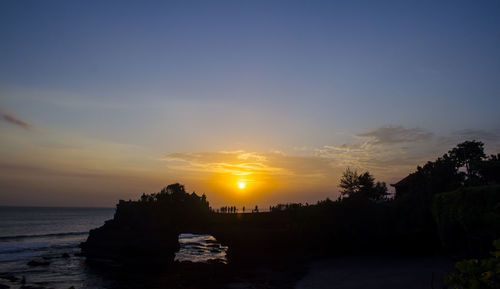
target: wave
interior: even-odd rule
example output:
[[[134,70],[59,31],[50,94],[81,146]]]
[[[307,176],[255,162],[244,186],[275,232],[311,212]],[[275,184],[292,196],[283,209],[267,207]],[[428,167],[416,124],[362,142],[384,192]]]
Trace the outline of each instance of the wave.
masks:
[[[0,241],[6,241],[17,240],[33,238],[40,238],[55,237],[76,236],[81,236],[86,235],[90,232],[86,231],[81,231],[83,232],[67,232],[61,233],[41,234],[25,235],[5,236],[0,236]]]

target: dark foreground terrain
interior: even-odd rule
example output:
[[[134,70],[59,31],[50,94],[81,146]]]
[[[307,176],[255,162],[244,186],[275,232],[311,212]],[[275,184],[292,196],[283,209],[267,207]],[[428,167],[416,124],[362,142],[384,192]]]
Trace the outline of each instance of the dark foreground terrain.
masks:
[[[408,289],[441,288],[445,287],[444,277],[453,271],[453,263],[450,258],[440,256],[422,257],[373,256],[354,256],[349,257],[342,257],[334,259],[328,259],[315,261],[309,264],[307,273],[294,287],[298,289],[322,289],[326,288],[345,289],[395,289],[404,288]]]
[[[209,264],[185,262],[176,262],[164,272],[152,271],[133,272],[125,270],[119,270],[109,273],[109,278],[114,278],[114,288],[193,288],[210,289],[214,288],[245,289],[258,288],[281,289],[289,288],[306,289],[338,288],[367,289],[384,288],[388,289],[405,288],[413,289],[436,288],[445,288],[444,276],[453,272],[453,263],[450,258],[439,256],[418,257],[389,255],[353,256],[321,259],[266,263],[260,264]]]

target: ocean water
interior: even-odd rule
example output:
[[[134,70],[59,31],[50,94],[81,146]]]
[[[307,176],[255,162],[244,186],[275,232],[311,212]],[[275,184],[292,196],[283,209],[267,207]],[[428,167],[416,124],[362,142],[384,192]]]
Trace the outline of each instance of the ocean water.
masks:
[[[179,236],[180,250],[176,253],[175,260],[180,262],[185,261],[209,263],[214,262],[227,264],[227,251],[228,247],[221,245],[212,235],[201,235],[185,233]]]
[[[112,219],[115,209],[81,208],[39,208],[17,207],[0,207],[0,284],[8,285],[14,289],[22,287],[20,280],[24,279],[26,285],[60,289],[66,289],[72,286],[76,288],[119,288],[126,287],[102,274],[104,270],[97,270],[86,263],[84,257],[78,256],[80,252],[79,244],[87,239],[89,230],[103,225],[106,220]],[[227,247],[221,245],[210,235],[181,234],[179,240],[181,249],[176,254],[176,260],[180,261],[203,262],[227,262],[226,253]],[[19,280],[12,282],[7,279],[13,276]],[[29,265],[31,261],[39,262],[37,266]]]

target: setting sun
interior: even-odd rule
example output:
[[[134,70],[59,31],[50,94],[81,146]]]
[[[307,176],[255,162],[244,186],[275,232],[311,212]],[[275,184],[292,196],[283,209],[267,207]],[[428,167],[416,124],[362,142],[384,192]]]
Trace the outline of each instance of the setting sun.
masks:
[[[246,187],[246,183],[242,181],[239,181],[237,184],[238,188],[240,189],[244,189]]]

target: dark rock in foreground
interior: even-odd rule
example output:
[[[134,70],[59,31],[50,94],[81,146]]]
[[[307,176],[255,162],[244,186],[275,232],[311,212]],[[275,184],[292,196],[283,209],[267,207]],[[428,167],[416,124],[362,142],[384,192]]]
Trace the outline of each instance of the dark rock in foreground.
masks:
[[[81,244],[82,254],[90,260],[105,263],[111,261],[121,264],[137,266],[137,265],[154,266],[171,264],[174,259],[175,252],[179,250],[178,236],[183,229],[190,228],[199,228],[205,226],[207,217],[210,213],[210,209],[206,200],[205,196],[199,197],[195,193],[189,194],[184,191],[184,187],[178,184],[174,184],[167,187],[157,194],[149,195],[143,195],[139,201],[120,201],[117,206],[114,219],[106,222],[104,226],[90,231],[87,241]]]
[[[157,265],[168,264],[173,261],[175,252],[179,249],[178,234],[169,231],[152,228],[140,227],[133,227],[129,225],[123,224],[115,220],[111,220],[106,222],[104,226],[90,231],[87,241],[81,244],[82,252],[89,260],[105,262],[108,261],[114,261],[123,264],[146,265]]]
[[[143,195],[139,201],[122,201],[118,203],[114,219],[106,222],[104,226],[90,231],[87,241],[81,244],[82,253],[89,260],[109,264],[115,263],[129,265],[136,267],[146,265],[167,265],[172,263],[176,252],[179,248],[178,237],[181,232],[211,234],[222,244],[229,247],[228,256],[232,263],[239,263],[292,260],[297,261],[315,254],[320,256],[329,253],[366,250],[375,247],[379,250],[383,246],[390,247],[399,242],[389,232],[388,220],[393,218],[375,203],[366,201],[336,203],[329,201],[300,209],[266,213],[238,214],[225,214],[212,212],[204,196],[200,197],[195,194],[186,193],[183,186],[175,184],[165,188],[159,193],[151,195]],[[362,211],[362,215],[357,214],[355,210]],[[343,218],[343,222],[336,221]]]

